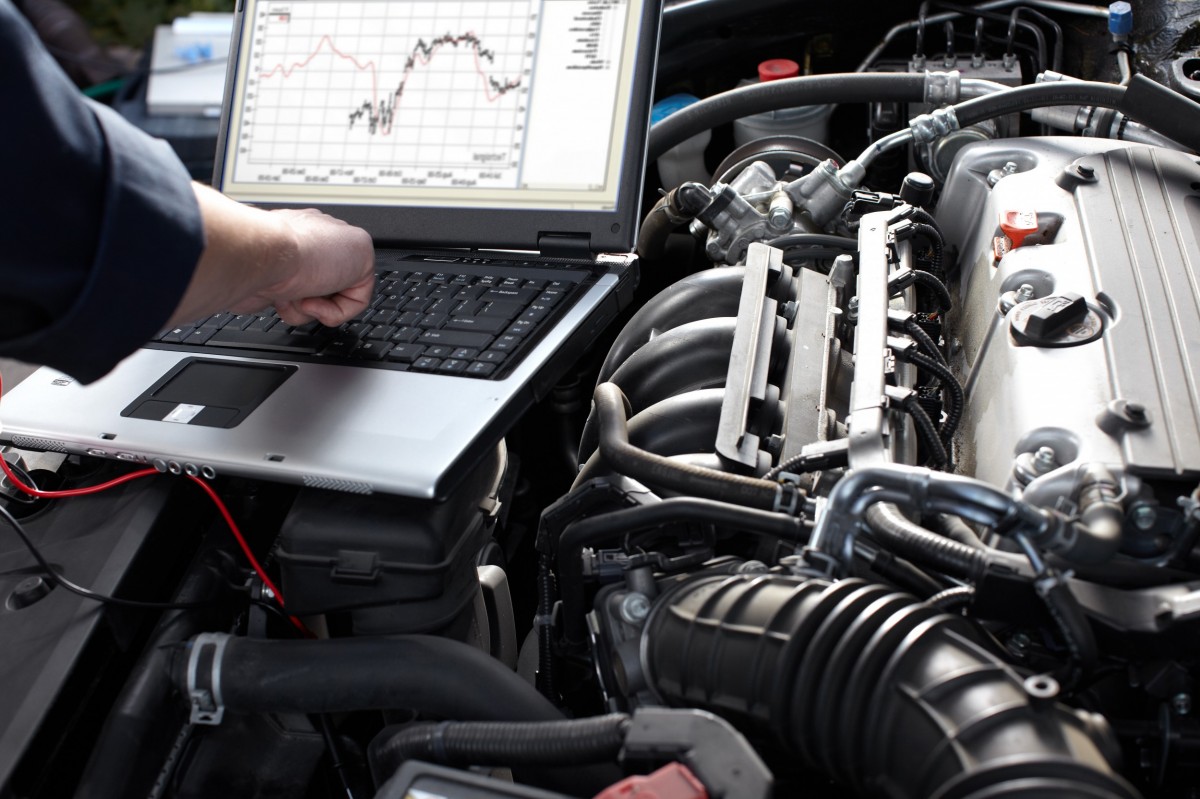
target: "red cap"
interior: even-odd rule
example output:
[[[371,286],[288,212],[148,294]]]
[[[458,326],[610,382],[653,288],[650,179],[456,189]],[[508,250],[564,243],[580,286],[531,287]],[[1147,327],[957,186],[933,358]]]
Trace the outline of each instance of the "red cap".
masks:
[[[601,792],[593,799],[708,799],[708,794],[702,783],[684,765],[677,763],[670,763],[648,776],[634,776],[626,778]]]
[[[800,67],[798,63],[789,59],[778,58],[780,59],[771,59],[761,62],[758,66],[758,73],[760,82],[766,82],[774,80],[796,77],[800,75]]]
[[[1037,212],[1029,209],[1012,209],[1001,212],[999,225],[1004,234],[1008,236],[1014,248],[1022,246],[1025,238],[1038,230]]]

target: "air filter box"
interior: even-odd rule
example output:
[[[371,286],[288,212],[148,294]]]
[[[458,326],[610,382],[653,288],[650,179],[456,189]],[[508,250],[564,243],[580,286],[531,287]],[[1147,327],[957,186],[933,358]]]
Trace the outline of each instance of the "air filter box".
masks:
[[[304,489],[298,496],[282,526],[276,556],[281,568],[282,588],[290,613],[301,615],[348,613],[354,635],[444,632],[470,608],[478,589],[476,557],[493,532],[500,504],[499,496],[507,461],[502,443],[466,477],[449,497],[440,502],[382,495],[356,496],[329,490]]]

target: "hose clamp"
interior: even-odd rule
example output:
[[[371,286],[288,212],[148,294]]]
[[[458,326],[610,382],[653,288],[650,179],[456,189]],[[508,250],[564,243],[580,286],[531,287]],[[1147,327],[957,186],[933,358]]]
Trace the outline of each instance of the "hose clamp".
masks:
[[[230,635],[222,633],[203,633],[193,637],[186,672],[187,692],[191,708],[189,723],[214,726],[222,722],[225,710],[221,689],[221,664]],[[207,686],[201,685],[201,672],[208,675]]]
[[[927,114],[922,114],[910,120],[909,125],[913,138],[914,143],[921,144],[934,141],[960,128],[953,105],[943,108],[937,109]]]
[[[937,106],[957,103],[961,98],[961,74],[958,70],[925,72],[924,99],[926,103]]]

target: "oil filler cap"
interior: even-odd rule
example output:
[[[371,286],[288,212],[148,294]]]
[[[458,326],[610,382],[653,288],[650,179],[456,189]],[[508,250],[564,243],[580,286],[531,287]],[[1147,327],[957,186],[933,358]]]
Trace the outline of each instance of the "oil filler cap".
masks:
[[[1011,328],[1014,339],[1021,345],[1044,347],[1060,347],[1073,346],[1089,342],[1099,337],[1103,330],[1103,321],[1099,314],[1090,308],[1082,295],[1072,292],[1048,296],[1019,304],[1010,311]]]

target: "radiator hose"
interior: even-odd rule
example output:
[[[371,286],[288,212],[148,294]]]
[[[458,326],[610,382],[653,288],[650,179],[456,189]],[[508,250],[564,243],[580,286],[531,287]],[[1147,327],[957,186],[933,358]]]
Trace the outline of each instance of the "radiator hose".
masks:
[[[1114,771],[1106,755],[1116,748],[1103,718],[1055,702],[1056,681],[1044,675],[1023,679],[977,642],[972,628],[965,622],[885,586],[850,578],[835,582],[778,575],[706,575],[680,585],[658,601],[647,620],[642,639],[642,667],[652,689],[664,703],[709,709],[735,722],[771,729],[802,760],[862,794],[917,798],[972,799],[1066,795],[1110,799],[1137,797],[1137,792]]]

